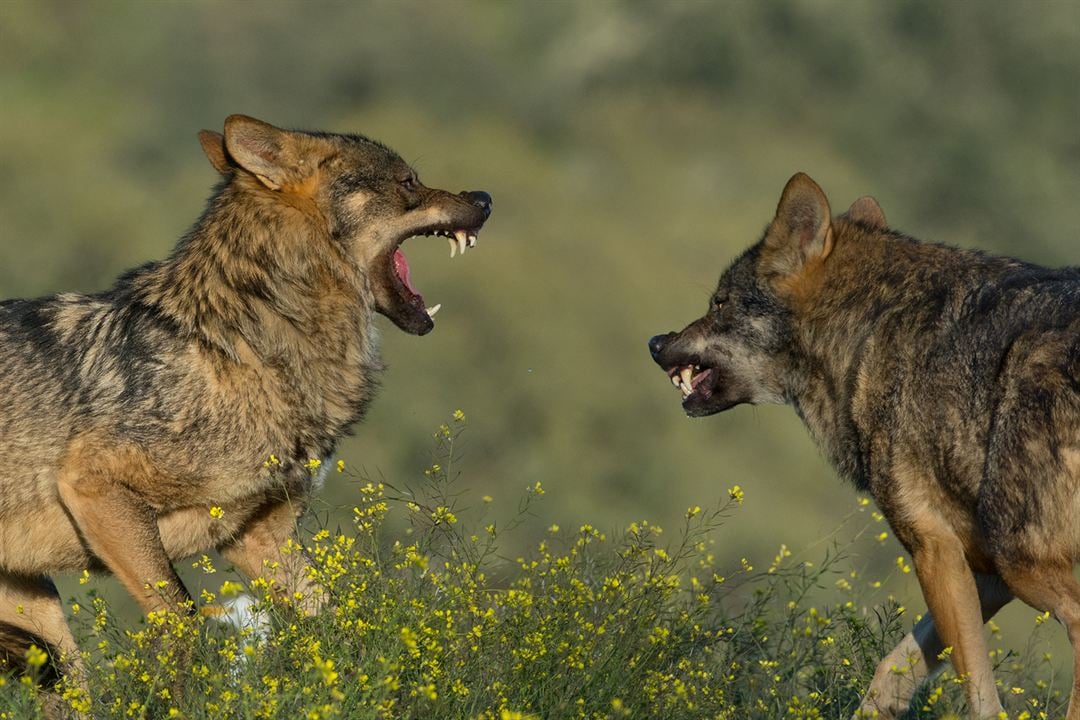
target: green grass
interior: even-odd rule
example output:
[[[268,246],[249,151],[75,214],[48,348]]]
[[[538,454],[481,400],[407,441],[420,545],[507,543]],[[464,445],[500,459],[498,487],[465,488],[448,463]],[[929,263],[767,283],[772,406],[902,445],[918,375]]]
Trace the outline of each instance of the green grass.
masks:
[[[768,567],[716,567],[715,547],[740,541],[724,533],[724,520],[741,507],[742,489],[733,486],[715,508],[688,507],[682,528],[670,533],[641,520],[614,537],[589,525],[564,529],[551,524],[535,550],[524,557],[503,557],[499,548],[524,524],[541,524],[544,488],[536,483],[524,492],[514,519],[499,526],[485,519],[490,500],[461,493],[455,449],[464,426],[463,414],[437,430],[435,460],[415,487],[357,480],[352,528],[306,533],[313,573],[332,599],[332,609],[314,617],[301,617],[286,604],[269,599],[265,581],[248,586],[272,624],[265,637],[205,618],[161,615],[133,625],[117,620],[91,584],[71,609],[88,668],[91,697],[78,687],[60,687],[70,707],[92,708],[95,717],[290,718],[837,718],[852,715],[878,661],[910,626],[914,613],[878,595],[880,584],[852,568],[853,550],[880,539],[881,518],[862,500],[849,512],[842,535],[815,562],[795,560],[783,545]],[[1064,710],[1051,661],[1040,656],[1039,630],[1021,653],[996,650],[997,677],[1011,718],[1053,717]],[[962,685],[946,672],[917,702],[917,718],[963,713]],[[32,677],[8,676],[0,693],[0,718],[38,717]],[[212,606],[244,590],[203,558],[193,563],[214,582],[215,592],[204,591],[200,604]],[[899,558],[895,573],[909,567]]]

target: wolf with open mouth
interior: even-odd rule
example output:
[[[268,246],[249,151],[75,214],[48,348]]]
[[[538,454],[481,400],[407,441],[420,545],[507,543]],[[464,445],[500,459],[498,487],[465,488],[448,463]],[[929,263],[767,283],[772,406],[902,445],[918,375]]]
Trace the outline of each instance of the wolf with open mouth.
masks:
[[[788,182],[766,233],[724,271],[703,315],[680,331],[653,336],[648,344],[651,355],[682,394],[682,411],[693,417],[712,415],[744,403],[790,403],[839,474],[873,497],[901,543],[909,551],[929,612],[879,665],[861,705],[859,717],[898,718],[906,712],[920,684],[942,670],[946,654],[964,681],[973,718],[1004,716],[982,625],[1014,597],[1054,617],[1066,628],[1074,652],[1074,678],[1067,719],[1080,720],[1080,585],[1073,576],[1080,552],[1080,268],[1047,268],[1009,258],[919,241],[889,227],[878,203],[868,195],[834,218],[822,188],[801,172]]]
[[[413,169],[388,147],[358,135],[288,131],[236,114],[225,121],[224,133],[200,132],[201,146],[222,178],[202,215],[168,258],[130,271],[105,292],[0,302],[0,538],[0,633],[8,658],[21,658],[30,641],[77,665],[79,654],[49,573],[97,568],[113,573],[146,611],[191,609],[190,597],[171,565],[175,559],[214,548],[249,577],[263,576],[289,601],[313,612],[328,599],[308,578],[303,552],[282,553],[323,463],[371,401],[380,369],[375,317],[380,312],[405,332],[421,336],[432,330],[439,305],[429,306],[414,286],[402,244],[416,236],[445,236],[454,255],[474,248],[493,202],[485,191],[450,192],[426,187]]]

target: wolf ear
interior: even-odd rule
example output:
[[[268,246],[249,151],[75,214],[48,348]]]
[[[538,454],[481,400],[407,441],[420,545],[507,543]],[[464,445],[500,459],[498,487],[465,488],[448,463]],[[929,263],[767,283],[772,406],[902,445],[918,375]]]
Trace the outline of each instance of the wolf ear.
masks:
[[[233,173],[235,166],[230,163],[225,146],[225,140],[223,134],[208,130],[201,130],[198,134],[198,138],[203,150],[213,167],[222,175],[227,177]]]
[[[290,133],[256,119],[243,115],[231,115],[226,119],[224,130],[225,149],[238,165],[252,174],[267,187],[273,190],[279,190],[286,182],[289,177],[292,157]]]
[[[860,223],[875,229],[887,229],[887,223],[884,213],[876,199],[870,196],[863,196],[856,200],[841,217],[850,221]]]
[[[775,216],[766,233],[765,246],[769,253],[773,270],[784,275],[799,271],[807,261],[813,258],[826,258],[833,248],[833,236],[829,204],[821,188],[806,174],[798,173],[789,180],[783,191]]]

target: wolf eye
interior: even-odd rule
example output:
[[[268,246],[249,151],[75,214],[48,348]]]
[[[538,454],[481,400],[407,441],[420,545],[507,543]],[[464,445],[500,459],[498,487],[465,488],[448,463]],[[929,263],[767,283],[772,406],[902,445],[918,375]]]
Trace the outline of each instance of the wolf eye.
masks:
[[[405,178],[400,181],[401,186],[407,191],[411,192],[415,192],[417,188],[417,184],[415,178],[411,177]]]
[[[726,301],[725,298],[718,297],[714,297],[711,304],[713,312],[719,312],[723,307]]]

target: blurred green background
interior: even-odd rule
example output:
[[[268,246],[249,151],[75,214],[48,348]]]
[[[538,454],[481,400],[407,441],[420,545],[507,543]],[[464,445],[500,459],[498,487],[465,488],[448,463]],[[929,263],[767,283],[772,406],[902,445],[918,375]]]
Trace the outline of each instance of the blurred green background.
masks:
[[[216,177],[195,141],[199,128],[220,129],[226,115],[241,111],[283,126],[364,133],[394,146],[433,187],[490,190],[496,208],[476,251],[450,262],[443,239],[408,243],[414,278],[429,301],[444,304],[433,335],[408,337],[384,322],[385,385],[364,425],[340,450],[349,465],[397,482],[422,476],[434,429],[459,407],[469,415],[462,488],[493,496],[492,515],[507,518],[524,488],[541,480],[547,490],[536,528],[587,521],[610,530],[643,518],[674,526],[688,505],[714,503],[735,483],[746,489],[746,505],[718,538],[722,556],[767,564],[781,541],[798,551],[832,531],[855,499],[824,461],[789,408],[746,408],[692,422],[680,412],[677,393],[650,360],[645,340],[699,316],[722,267],[760,234],[789,175],[806,170],[824,187],[838,213],[860,194],[875,194],[893,225],[919,237],[997,251],[1048,264],[1076,263],[1080,206],[1080,5],[1063,2],[580,2],[407,2],[240,3],[2,2],[0,15],[0,295],[17,296],[105,288],[122,269],[165,255],[199,213]],[[331,506],[352,507],[354,487],[332,478],[325,495]],[[900,552],[892,540],[865,559],[885,573]],[[924,607],[909,576],[895,590],[911,607]]]

